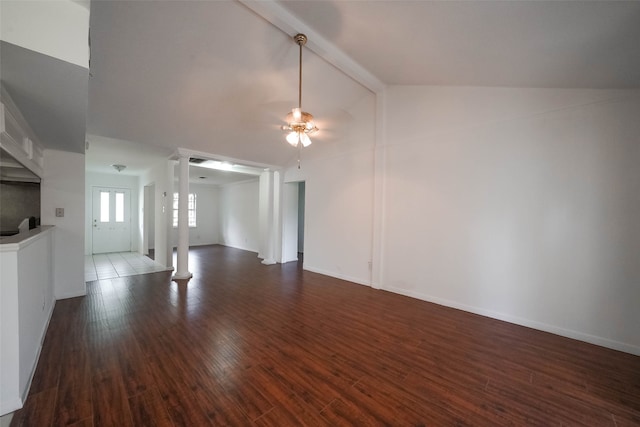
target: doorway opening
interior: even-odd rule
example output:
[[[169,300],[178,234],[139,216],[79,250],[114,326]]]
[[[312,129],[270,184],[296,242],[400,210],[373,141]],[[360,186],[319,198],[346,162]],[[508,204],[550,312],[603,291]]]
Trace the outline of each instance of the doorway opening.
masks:
[[[305,219],[305,183],[305,181],[298,182],[298,230],[297,234],[298,238],[297,251],[299,261],[303,261],[304,251],[304,241]]]
[[[283,189],[283,207],[282,214],[283,228],[282,251],[282,262],[301,261],[304,253],[305,208],[305,181],[297,182],[285,183]]]
[[[155,184],[152,184],[144,186],[143,213],[143,247],[142,253],[153,258],[155,245]]]

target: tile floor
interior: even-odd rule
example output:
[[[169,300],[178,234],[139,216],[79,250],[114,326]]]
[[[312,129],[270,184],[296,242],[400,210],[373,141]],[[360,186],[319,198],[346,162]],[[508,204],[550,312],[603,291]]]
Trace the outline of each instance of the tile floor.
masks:
[[[85,282],[120,277],[170,270],[160,264],[145,256],[135,252],[122,252],[118,253],[97,254],[85,256]]]

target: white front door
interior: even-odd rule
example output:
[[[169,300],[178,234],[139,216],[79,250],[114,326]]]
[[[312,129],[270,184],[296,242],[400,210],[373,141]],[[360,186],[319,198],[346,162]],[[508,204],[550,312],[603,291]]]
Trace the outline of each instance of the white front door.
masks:
[[[131,250],[130,197],[130,190],[126,189],[99,187],[93,187],[93,199],[92,240],[93,244],[92,253],[127,252]]]

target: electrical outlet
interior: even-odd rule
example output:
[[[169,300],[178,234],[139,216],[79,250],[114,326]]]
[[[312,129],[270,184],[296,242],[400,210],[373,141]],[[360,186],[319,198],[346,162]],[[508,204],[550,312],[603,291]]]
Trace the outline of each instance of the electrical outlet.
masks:
[[[56,208],[55,211],[55,216],[58,217],[64,217],[64,208]]]

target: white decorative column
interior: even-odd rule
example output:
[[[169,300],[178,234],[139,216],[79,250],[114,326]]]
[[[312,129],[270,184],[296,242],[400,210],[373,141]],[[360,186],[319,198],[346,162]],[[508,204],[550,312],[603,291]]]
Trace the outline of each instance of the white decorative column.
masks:
[[[275,236],[274,223],[274,171],[264,171],[260,177],[259,212],[260,240],[260,250],[258,256],[263,259],[262,264],[270,265],[276,263],[274,243]]]
[[[188,224],[188,208],[189,186],[189,155],[179,154],[179,193],[178,216],[178,236],[177,259],[177,270],[172,279],[190,279],[193,275],[188,270],[189,233]]]

